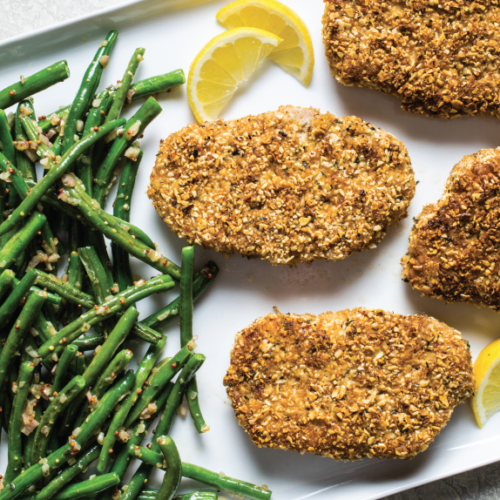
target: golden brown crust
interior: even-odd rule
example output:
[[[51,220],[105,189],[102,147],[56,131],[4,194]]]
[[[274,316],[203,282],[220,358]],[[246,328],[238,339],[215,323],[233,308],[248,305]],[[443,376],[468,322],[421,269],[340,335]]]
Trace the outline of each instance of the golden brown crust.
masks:
[[[224,379],[237,418],[256,445],[329,456],[337,460],[357,460],[367,457],[390,458],[410,458],[425,450],[447,423],[455,407],[473,393],[474,381],[471,358],[467,343],[457,331],[428,316],[403,316],[378,310],[359,309],[335,313],[328,312],[318,316],[271,314],[259,319],[236,336],[229,369]]]
[[[500,76],[498,59],[500,51],[500,10],[498,1],[481,0],[474,2],[459,0],[415,0],[403,1],[359,0],[353,3],[349,0],[325,0],[326,5],[323,20],[323,37],[327,56],[333,76],[342,84],[373,88],[403,99],[402,107],[407,111],[448,118],[486,113],[500,116]]]
[[[465,156],[453,169],[447,181],[446,190],[442,198],[436,203],[425,207],[412,228],[408,253],[402,258],[403,278],[424,295],[452,302],[470,302],[500,311],[500,149],[484,149],[473,155]]]
[[[274,264],[294,264],[322,259],[333,260],[343,259],[352,253],[375,247],[385,234],[389,226],[407,216],[407,210],[415,190],[414,174],[405,146],[391,135],[355,117],[338,118],[311,108],[282,107],[277,111],[230,121],[207,122],[203,125],[193,124],[170,136],[162,143],[151,178],[148,194],[160,215],[177,235],[189,241],[225,253],[237,253],[266,260]]]

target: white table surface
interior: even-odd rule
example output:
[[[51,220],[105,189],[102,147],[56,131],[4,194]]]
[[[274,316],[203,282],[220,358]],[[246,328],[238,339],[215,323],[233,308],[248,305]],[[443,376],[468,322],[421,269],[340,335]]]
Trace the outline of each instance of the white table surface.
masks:
[[[126,0],[0,0],[0,16],[1,20],[0,41],[11,37],[49,26],[105,8],[123,3]],[[498,500],[500,496],[500,462],[479,469],[461,474],[417,488],[387,498],[384,500]],[[307,1],[322,1],[320,0],[303,0]]]

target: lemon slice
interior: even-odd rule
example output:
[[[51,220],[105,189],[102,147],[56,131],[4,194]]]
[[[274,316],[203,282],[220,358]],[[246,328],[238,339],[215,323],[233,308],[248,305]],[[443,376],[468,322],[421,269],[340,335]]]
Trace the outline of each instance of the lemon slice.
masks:
[[[472,407],[478,425],[482,428],[488,419],[494,414],[500,410],[500,339],[490,344],[482,350],[474,364],[474,372],[476,379],[476,385],[475,394],[472,399]]]
[[[217,20],[225,27],[231,29],[244,26],[262,29],[272,33],[283,39],[282,43],[272,51],[268,57],[277,63],[286,71],[294,76],[306,86],[310,83],[314,65],[314,51],[310,35],[304,23],[295,12],[281,3],[274,0],[238,0],[222,8],[216,15]]]
[[[192,63],[189,74],[187,86],[188,101],[198,121],[215,120],[224,106],[228,103],[237,89],[239,84],[248,80],[252,74],[275,47],[279,45],[282,39],[275,35],[260,29],[252,28],[237,28],[226,32],[213,38],[200,52]]]

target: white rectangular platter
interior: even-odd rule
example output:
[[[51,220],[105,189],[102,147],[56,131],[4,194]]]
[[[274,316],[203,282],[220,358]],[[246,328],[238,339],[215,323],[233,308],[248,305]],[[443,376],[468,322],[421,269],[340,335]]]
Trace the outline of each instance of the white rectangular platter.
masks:
[[[295,267],[272,267],[264,262],[233,256],[229,260],[211,251],[197,249],[197,269],[212,258],[222,269],[212,289],[196,304],[194,322],[199,351],[208,356],[198,378],[203,409],[212,431],[198,437],[189,418],[177,418],[172,433],[184,460],[258,484],[268,484],[275,500],[331,499],[372,500],[434,480],[500,460],[500,413],[482,431],[476,426],[469,405],[459,406],[451,421],[429,450],[410,461],[366,460],[354,463],[337,463],[329,459],[255,447],[236,422],[222,383],[235,334],[260,316],[271,312],[274,305],[282,312],[315,313],[358,307],[380,308],[404,314],[427,313],[461,331],[470,342],[474,356],[487,344],[498,337],[498,315],[489,310],[422,298],[401,280],[399,260],[405,254],[412,217],[417,216],[424,205],[439,199],[450,170],[465,154],[500,145],[500,123],[493,118],[471,118],[448,121],[403,113],[398,99],[370,90],[344,87],[332,80],[324,54],[321,36],[322,0],[282,0],[302,17],[311,32],[317,60],[311,85],[306,88],[271,63],[266,63],[245,88],[241,90],[222,116],[230,119],[277,109],[281,105],[313,106],[340,116],[356,115],[390,132],[406,144],[419,182],[408,219],[392,229],[377,249],[353,256],[342,262],[322,262]],[[98,44],[111,27],[121,32],[100,87],[119,80],[134,48],[146,47],[145,61],[141,64],[137,79],[181,68],[187,73],[192,60],[205,43],[224,30],[215,20],[215,13],[230,0],[198,1],[196,7],[183,0],[138,1],[0,44],[0,88],[61,59],[67,59],[73,77],[35,97],[36,114],[43,114],[71,102],[84,72]],[[134,195],[131,220],[149,233],[167,256],[178,262],[183,244],[159,219],[145,193],[160,139],[194,121],[183,87],[159,98],[164,111],[149,127],[141,144],[145,152]],[[178,291],[140,303],[142,318],[171,300]],[[179,349],[178,328],[175,322],[168,327],[167,356]],[[134,260],[134,272],[148,278],[155,272]],[[0,448],[0,474],[6,467],[5,433]],[[140,358],[145,346],[139,342],[130,345]],[[192,491],[195,486],[185,481],[181,491]],[[151,482],[158,484],[162,477],[157,473]],[[135,105],[125,110],[128,117],[136,109]]]

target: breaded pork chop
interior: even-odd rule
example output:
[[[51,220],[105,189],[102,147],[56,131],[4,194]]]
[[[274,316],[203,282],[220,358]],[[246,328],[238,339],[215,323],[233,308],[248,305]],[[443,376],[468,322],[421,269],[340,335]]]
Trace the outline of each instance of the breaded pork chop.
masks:
[[[323,20],[323,38],[327,56],[333,76],[343,85],[370,87],[401,98],[403,110],[447,118],[488,113],[500,117],[500,76],[499,65],[500,43],[500,7],[497,1],[481,0],[476,2],[447,0],[356,0],[325,0],[326,5]]]
[[[484,149],[473,155],[466,156],[453,168],[447,181],[445,193],[437,203],[425,206],[411,230],[408,253],[402,258],[403,278],[424,295],[452,302],[470,302],[500,311],[500,149]]]
[[[408,459],[425,450],[447,423],[455,407],[471,395],[474,388],[474,377],[468,344],[457,331],[428,316],[403,316],[382,311],[358,308],[334,313],[328,312],[318,316],[310,315],[270,314],[257,320],[237,335],[231,355],[231,364],[224,381],[238,421],[256,445],[312,453],[346,461],[370,457]]]
[[[282,107],[277,111],[230,121],[207,122],[203,125],[193,124],[170,136],[162,143],[151,178],[148,194],[161,217],[179,237],[217,251],[261,258],[273,264],[294,264],[322,259],[331,260],[343,259],[353,253],[375,247],[385,235],[389,226],[407,216],[407,210],[415,191],[414,175],[406,147],[391,135],[355,117],[338,118],[311,108]]]

